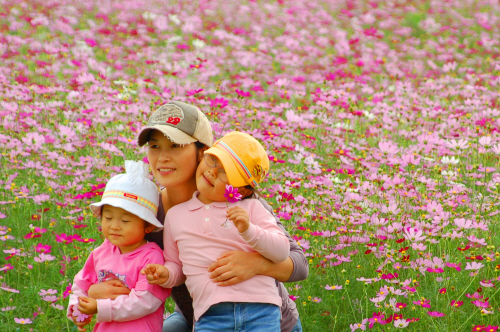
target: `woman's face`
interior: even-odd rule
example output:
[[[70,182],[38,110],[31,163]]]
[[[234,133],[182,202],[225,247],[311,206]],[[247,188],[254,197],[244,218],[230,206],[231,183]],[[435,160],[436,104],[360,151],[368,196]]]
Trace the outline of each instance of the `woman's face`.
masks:
[[[200,159],[201,161],[202,152],[197,149],[195,144],[182,145],[172,142],[162,133],[156,130],[152,130],[148,144],[148,151],[147,156],[154,176],[161,186],[168,187],[174,187],[195,179],[195,174]]]

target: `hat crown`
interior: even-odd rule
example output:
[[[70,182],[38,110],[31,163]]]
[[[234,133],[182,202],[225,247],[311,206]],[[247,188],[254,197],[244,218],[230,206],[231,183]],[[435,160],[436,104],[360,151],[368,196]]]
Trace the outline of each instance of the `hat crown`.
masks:
[[[125,173],[119,174],[111,178],[105,187],[104,196],[107,192],[116,191],[128,193],[151,202],[154,206],[158,207],[159,203],[158,187],[149,179],[149,166],[141,161],[125,160]]]
[[[151,130],[155,129],[160,131],[169,137],[173,142],[181,144],[186,144],[198,141],[208,146],[213,145],[213,135],[210,123],[204,113],[198,107],[179,101],[172,101],[159,107],[149,118],[147,126],[141,129],[138,138],[139,147],[143,145],[147,142]]]
[[[259,141],[250,135],[249,134],[235,131],[227,134],[215,143],[213,147],[221,148],[230,156],[242,178],[250,185],[254,187],[264,179],[269,170],[269,159],[266,151]],[[206,152],[210,154],[210,150]]]

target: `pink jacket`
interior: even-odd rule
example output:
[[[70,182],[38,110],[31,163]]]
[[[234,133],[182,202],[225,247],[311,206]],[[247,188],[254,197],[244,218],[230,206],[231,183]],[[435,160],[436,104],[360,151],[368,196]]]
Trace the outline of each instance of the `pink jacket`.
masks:
[[[68,318],[72,312],[72,307],[78,305],[78,296],[88,296],[87,292],[91,285],[111,279],[119,279],[131,290],[130,294],[119,296],[114,300],[106,299],[97,301],[98,305],[97,322],[93,331],[122,331],[126,332],[153,331],[161,332],[163,323],[164,301],[170,294],[170,289],[148,284],[146,277],[140,274],[140,270],[148,264],[164,264],[162,252],[158,245],[150,242],[129,253],[122,254],[118,248],[105,239],[103,244],[94,250],[88,258],[82,270],[75,276],[68,308]]]

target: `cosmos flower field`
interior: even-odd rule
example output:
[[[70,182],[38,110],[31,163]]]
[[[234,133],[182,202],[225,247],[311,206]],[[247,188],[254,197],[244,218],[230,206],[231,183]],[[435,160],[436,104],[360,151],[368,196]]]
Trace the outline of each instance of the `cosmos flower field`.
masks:
[[[143,160],[146,151],[137,146],[136,135],[154,109],[172,99],[198,104],[212,122],[216,139],[233,129],[248,132],[265,144],[273,166],[262,191],[310,261],[309,279],[286,285],[298,308],[305,331],[497,331],[500,321],[500,170],[500,3],[492,0],[374,1],[277,0],[231,1],[48,0],[30,1],[0,0],[0,325],[2,331],[73,331],[77,329],[64,317],[70,283],[92,249],[102,243],[97,220],[91,214],[87,204],[98,200],[108,178],[123,171],[124,159]],[[167,300],[166,310],[173,311],[173,301]]]

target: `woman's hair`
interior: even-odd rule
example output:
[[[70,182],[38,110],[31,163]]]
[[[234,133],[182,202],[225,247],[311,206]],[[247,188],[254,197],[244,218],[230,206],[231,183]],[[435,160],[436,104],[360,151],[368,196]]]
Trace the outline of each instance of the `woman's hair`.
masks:
[[[261,194],[260,191],[250,185],[246,185],[248,186],[243,187],[251,191],[251,194],[247,195],[247,196],[242,198],[242,200],[249,198],[257,198],[262,195]]]
[[[201,141],[197,141],[196,140],[195,145],[198,150],[204,148],[206,145],[205,144],[200,142]]]

